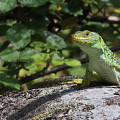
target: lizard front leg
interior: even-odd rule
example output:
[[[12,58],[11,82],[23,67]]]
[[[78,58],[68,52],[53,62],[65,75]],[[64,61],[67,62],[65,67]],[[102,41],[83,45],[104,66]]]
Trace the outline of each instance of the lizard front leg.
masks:
[[[99,75],[95,72],[91,70],[89,70],[89,65],[86,70],[85,77],[83,79],[82,84],[78,84],[79,87],[86,87],[90,86],[91,82],[94,81],[98,81],[96,82],[100,81],[100,79]]]

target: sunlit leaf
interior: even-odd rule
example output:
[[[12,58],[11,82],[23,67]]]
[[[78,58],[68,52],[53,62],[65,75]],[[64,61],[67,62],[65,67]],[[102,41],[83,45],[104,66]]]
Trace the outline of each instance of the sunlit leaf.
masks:
[[[34,62],[45,61],[49,59],[49,54],[45,53],[39,53],[37,54],[36,54],[32,56],[31,57]]]
[[[72,67],[76,67],[81,65],[80,61],[79,61],[75,59],[65,59],[64,61],[66,62],[64,63]]]
[[[55,54],[52,59],[52,64],[56,65],[60,65],[64,63],[64,59],[63,61],[62,58],[59,57],[58,54]]]
[[[87,65],[86,64],[81,66],[75,67],[73,67],[68,70],[70,75],[83,75],[81,76],[85,75]]]
[[[19,71],[19,75],[17,76],[22,77],[26,77],[24,76],[28,75],[29,71],[28,71],[24,69],[20,69]]]
[[[37,65],[36,65],[32,63],[27,63],[23,65],[25,66],[25,68],[29,70],[36,71],[37,69]]]
[[[45,43],[40,41],[34,41],[29,45],[32,47],[46,47]]]
[[[24,65],[26,69],[29,69],[31,71],[41,71],[45,68],[43,67],[46,67],[46,62],[35,62],[33,63],[27,63]]]

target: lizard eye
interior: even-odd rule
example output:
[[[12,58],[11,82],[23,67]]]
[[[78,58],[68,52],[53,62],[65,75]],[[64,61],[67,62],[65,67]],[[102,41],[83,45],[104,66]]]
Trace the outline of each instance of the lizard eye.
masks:
[[[87,31],[86,35],[88,36],[89,34]]]

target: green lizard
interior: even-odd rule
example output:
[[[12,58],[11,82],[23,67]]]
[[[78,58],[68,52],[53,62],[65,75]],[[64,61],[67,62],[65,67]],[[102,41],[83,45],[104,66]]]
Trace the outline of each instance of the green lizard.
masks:
[[[56,84],[61,82],[66,81],[70,79],[78,79],[76,83],[81,83],[81,78],[82,80],[82,85],[80,85],[81,87],[88,86],[90,85],[91,81],[100,81],[105,82],[109,84],[119,85],[120,87],[120,81],[119,83],[120,77],[120,59],[114,55],[112,51],[107,47],[102,38],[100,35],[94,32],[91,32],[87,30],[83,31],[79,31],[73,34],[72,37],[73,42],[77,45],[80,46],[81,50],[88,54],[89,58],[89,63],[88,67],[86,71],[85,77],[81,76],[71,76],[58,78],[50,80],[44,81],[41,83],[35,85],[35,87],[33,84],[33,88],[39,87],[40,86],[44,86],[48,85],[48,87],[51,83]]]
[[[96,78],[104,82],[107,82],[109,84],[119,85],[120,87],[120,81],[119,83],[120,77],[120,59],[114,55],[112,51],[107,47],[102,38],[100,35],[94,32],[91,32],[87,30],[83,31],[79,31],[73,34],[72,37],[73,42],[79,46],[80,46],[81,50],[88,54],[89,58],[89,65],[86,71],[86,74],[84,79],[83,80],[82,86],[89,86],[91,80]]]

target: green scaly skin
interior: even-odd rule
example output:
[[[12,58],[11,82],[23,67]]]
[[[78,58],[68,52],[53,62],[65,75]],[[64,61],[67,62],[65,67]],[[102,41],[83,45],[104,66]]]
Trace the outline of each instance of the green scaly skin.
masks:
[[[96,75],[98,79],[109,84],[118,85],[118,83],[120,87],[120,59],[116,56],[113,53],[106,45],[103,40],[101,36],[98,34],[94,32],[91,32],[87,30],[83,31],[79,31],[73,34],[72,37],[73,42],[81,48],[84,52],[88,54],[89,58],[89,65],[87,71],[86,69],[86,74],[84,79],[83,80],[83,86],[89,86],[90,82],[94,77]]]

